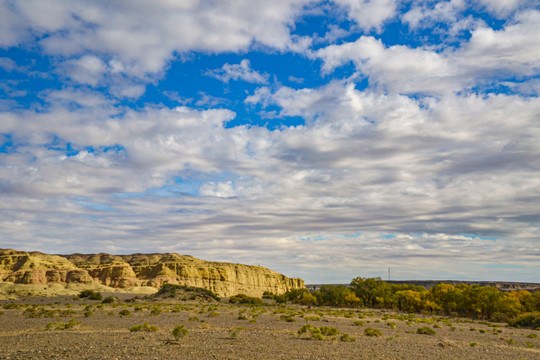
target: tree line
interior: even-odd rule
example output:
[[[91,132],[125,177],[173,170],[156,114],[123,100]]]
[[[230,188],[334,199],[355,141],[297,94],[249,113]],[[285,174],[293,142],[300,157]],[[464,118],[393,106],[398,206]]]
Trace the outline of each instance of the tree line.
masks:
[[[386,282],[378,278],[370,278],[356,277],[351,281],[350,286],[338,285],[323,285],[319,290],[311,292],[306,289],[293,289],[280,296],[266,294],[266,297],[272,297],[278,302],[284,302],[289,301],[297,304],[393,309],[408,312],[438,314],[469,317],[494,321],[509,321],[525,314],[533,313],[533,318],[540,318],[540,292],[532,293],[524,290],[505,292],[501,291],[494,287],[476,285],[439,283],[428,290],[422,286],[407,284],[394,284]]]

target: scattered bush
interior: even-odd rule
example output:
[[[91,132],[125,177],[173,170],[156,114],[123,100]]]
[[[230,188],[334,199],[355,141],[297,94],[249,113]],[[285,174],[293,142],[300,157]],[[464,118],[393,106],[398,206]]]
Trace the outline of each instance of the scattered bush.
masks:
[[[4,307],[2,308],[7,310],[10,309],[16,309],[20,308],[20,305],[12,303],[8,303],[10,304],[5,304],[1,307]]]
[[[377,337],[382,336],[382,332],[380,330],[373,328],[369,327],[364,330],[364,334],[367,336],[373,337]]]
[[[37,308],[28,308],[24,311],[23,311],[22,315],[31,318],[53,318],[56,316],[57,312],[56,310],[52,310],[43,308],[35,309]]]
[[[191,286],[171,284],[165,283],[160,289],[153,297],[164,297],[169,298],[182,297],[182,299],[186,299],[195,300],[199,298],[204,300],[219,301],[220,299],[218,295],[207,289]]]
[[[132,313],[129,310],[125,309],[124,309],[120,311],[119,314],[119,315],[123,317],[124,316],[128,316]]]
[[[320,329],[322,335],[329,336],[334,336],[339,334],[338,330],[334,327],[321,326],[319,329]]]
[[[147,321],[143,324],[136,325],[134,326],[129,328],[130,333],[131,332],[144,331],[152,332],[156,332],[159,330],[157,326],[153,325],[149,325]]]
[[[432,328],[426,327],[421,327],[417,329],[417,334],[431,335],[435,335],[437,333]]]
[[[477,343],[475,342],[471,342],[470,345],[472,347],[476,347],[477,345]]]
[[[259,298],[253,297],[252,297],[242,294],[236,294],[238,295],[231,296],[229,300],[229,303],[234,304],[242,304],[255,305],[262,306],[266,304]]]
[[[150,314],[153,316],[156,316],[161,314],[162,312],[161,308],[157,306],[153,307]]]
[[[352,337],[348,334],[342,334],[340,338],[340,341],[343,342],[355,342],[356,340],[356,339]]]
[[[538,335],[534,333],[530,333],[532,334],[527,335],[527,338],[532,338],[530,339],[534,338],[538,338]]]
[[[118,300],[113,296],[109,296],[105,298],[104,298],[102,302],[104,304],[109,304],[114,303]]]
[[[289,315],[282,315],[281,314],[280,319],[287,322],[296,322],[296,320],[293,316]]]
[[[355,326],[363,326],[367,324],[363,321],[359,320],[358,321],[354,321],[353,324]]]
[[[102,300],[103,298],[101,293],[93,291],[94,290],[84,290],[80,292],[78,296],[80,298],[87,298],[90,300]]]
[[[300,335],[308,333],[313,339],[320,341],[324,340],[325,338],[322,333],[320,328],[313,326],[309,324],[305,324],[305,325],[301,327],[298,331],[299,336]]]
[[[232,338],[236,339],[238,336],[240,332],[244,330],[244,327],[236,327],[228,330]]]
[[[51,330],[49,329],[60,330],[64,330],[72,328],[81,323],[82,322],[72,319],[71,320],[65,323],[59,322],[53,322],[49,323],[46,325],[46,329]]]
[[[178,325],[172,330],[172,334],[176,341],[177,339],[177,341],[181,338],[187,335],[188,331],[189,330],[185,329],[184,325]]]

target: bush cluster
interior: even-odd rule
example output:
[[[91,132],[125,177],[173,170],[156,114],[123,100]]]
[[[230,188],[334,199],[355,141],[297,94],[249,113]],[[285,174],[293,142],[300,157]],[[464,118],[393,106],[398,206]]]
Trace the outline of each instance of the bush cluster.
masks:
[[[91,290],[84,290],[80,292],[78,296],[80,298],[87,298],[90,300],[103,300],[102,294],[98,292]]]

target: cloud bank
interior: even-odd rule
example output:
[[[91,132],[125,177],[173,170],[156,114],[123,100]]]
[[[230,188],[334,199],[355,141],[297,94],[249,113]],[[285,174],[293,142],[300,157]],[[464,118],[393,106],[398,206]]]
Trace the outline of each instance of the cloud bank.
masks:
[[[535,281],[540,259],[538,248],[540,184],[540,114],[539,87],[540,47],[535,35],[540,31],[539,5],[516,1],[483,2],[472,8],[462,1],[412,3],[389,1],[199,1],[122,2],[0,1],[0,68],[6,79],[0,104],[0,223],[1,247],[58,252],[181,252],[207,259],[260,264],[310,282],[346,282],[355,276],[384,276],[390,266],[395,278],[481,279]],[[416,40],[427,26],[435,29],[429,38]],[[406,35],[396,41],[395,26]],[[342,34],[321,40],[329,32]]]

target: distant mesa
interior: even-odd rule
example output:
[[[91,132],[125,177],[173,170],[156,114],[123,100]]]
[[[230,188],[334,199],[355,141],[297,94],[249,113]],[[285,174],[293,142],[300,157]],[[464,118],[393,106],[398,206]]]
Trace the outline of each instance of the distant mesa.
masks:
[[[133,288],[148,287],[158,289],[165,283],[192,286],[208,289],[222,297],[227,297],[237,294],[260,297],[267,291],[280,295],[291,289],[304,288],[304,281],[299,278],[290,278],[264,267],[220,262],[209,262],[190,256],[173,253],[153,254],[113,255],[103,253],[92,254],[52,255],[36,252],[28,252],[9,249],[0,249],[0,283],[60,286],[68,287],[78,285],[90,287],[95,286],[104,286],[116,289],[126,290]]]

